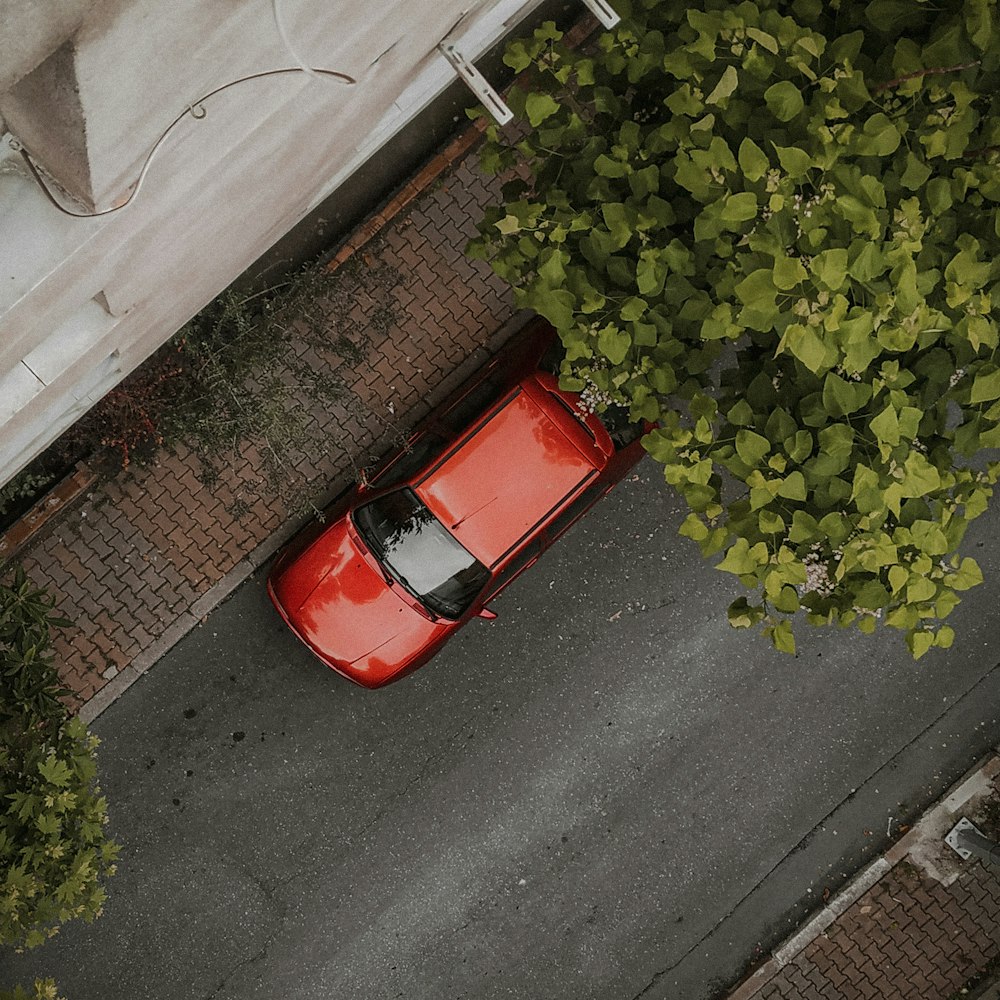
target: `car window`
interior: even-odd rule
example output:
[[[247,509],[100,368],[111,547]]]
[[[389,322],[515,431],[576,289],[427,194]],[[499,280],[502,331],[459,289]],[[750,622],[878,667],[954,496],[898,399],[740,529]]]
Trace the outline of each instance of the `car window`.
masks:
[[[402,482],[411,479],[443,449],[445,440],[442,436],[432,431],[421,433],[396,459],[379,470],[370,481],[370,485],[381,489],[397,485]]]
[[[605,489],[604,485],[597,482],[586,489],[561,512],[553,520],[548,527],[548,534],[553,539],[563,532],[573,521],[590,507],[599,497]]]
[[[440,421],[447,429],[456,434],[463,432],[503,394],[505,385],[498,372],[488,376],[471,389],[467,394],[441,415]]]
[[[354,523],[366,544],[393,577],[435,615],[455,620],[462,616],[489,580],[490,572],[455,539],[410,488],[401,488],[376,498],[353,512]]]

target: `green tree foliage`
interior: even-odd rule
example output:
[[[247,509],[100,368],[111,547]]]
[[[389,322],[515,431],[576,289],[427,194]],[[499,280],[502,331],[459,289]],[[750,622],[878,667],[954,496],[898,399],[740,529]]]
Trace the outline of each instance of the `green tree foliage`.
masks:
[[[0,585],[0,944],[20,949],[35,947],[56,933],[63,922],[80,917],[88,921],[99,915],[106,896],[100,880],[113,874],[117,846],[106,837],[107,808],[96,782],[95,752],[98,742],[77,718],[71,718],[61,697],[67,693],[60,686],[50,653],[50,627],[69,624],[54,615],[51,597],[31,584],[19,567],[9,585]],[[49,981],[37,981],[31,997],[55,997],[55,986]]]
[[[512,141],[490,128],[481,161],[488,173],[520,168],[468,248],[514,285],[518,301],[550,319],[566,345],[562,384],[659,424],[644,443],[691,508],[681,530],[751,591],[728,609],[734,627],[762,626],[777,648],[794,652],[793,616],[874,631],[878,621],[903,631],[914,657],[954,639],[946,619],[964,591],[983,580],[976,562],[958,553],[967,525],[985,510],[1000,470],[986,450],[1000,447],[1000,372],[996,302],[1000,295],[1000,30],[996,0],[937,5],[923,0],[703,2],[614,0],[624,21],[586,50],[570,51],[552,24],[509,46],[506,61],[523,75],[508,100],[523,124]]]

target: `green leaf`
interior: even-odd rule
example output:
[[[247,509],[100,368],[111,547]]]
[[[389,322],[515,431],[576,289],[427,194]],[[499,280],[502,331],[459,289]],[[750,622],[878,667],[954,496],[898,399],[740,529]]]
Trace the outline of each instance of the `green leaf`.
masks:
[[[793,513],[792,524],[788,537],[790,541],[797,544],[814,540],[819,535],[819,527],[815,519],[805,511],[797,510]]]
[[[539,288],[534,293],[526,297],[526,304],[532,308],[546,319],[557,329],[566,329],[574,325],[574,311],[576,304],[576,297],[566,289],[555,289]]]
[[[757,565],[757,561],[750,553],[750,546],[748,541],[741,537],[736,540],[728,549],[724,558],[714,567],[718,570],[741,576],[755,572]]]
[[[888,405],[881,413],[871,420],[870,428],[879,442],[895,446],[900,443],[900,431],[897,413],[894,407]]]
[[[884,272],[888,266],[883,254],[876,244],[872,242],[865,242],[848,267],[848,271],[853,278],[862,283],[869,283]]]
[[[781,341],[808,369],[817,375],[823,367],[830,367],[827,363],[827,348],[823,341],[813,327],[806,326],[799,324],[789,324]]]
[[[932,173],[932,168],[915,156],[912,151],[907,153],[907,166],[900,179],[900,183],[906,188],[914,191],[922,188]]]
[[[752,467],[758,465],[761,461],[771,450],[771,443],[766,437],[749,430],[744,429],[737,432],[735,444],[737,453],[744,463]]]
[[[720,216],[721,220],[725,222],[740,222],[752,219],[756,216],[758,207],[756,195],[751,192],[742,192],[726,196]]]
[[[660,172],[658,166],[650,165],[629,175],[629,185],[634,196],[640,199],[644,199],[651,194],[655,194],[659,188]]]
[[[707,537],[709,533],[709,529],[698,515],[694,513],[690,513],[682,523],[678,531],[680,535],[687,537],[697,542],[701,541]]]
[[[906,588],[906,599],[908,603],[913,604],[929,601],[933,599],[937,591],[937,587],[931,579],[923,576],[914,576],[909,581]]]
[[[824,407],[829,414],[835,417],[845,416],[858,410],[867,402],[871,395],[871,387],[863,383],[849,383],[833,372],[828,372],[824,379],[822,398]]]
[[[745,628],[754,626],[762,620],[767,615],[762,606],[750,605],[745,597],[740,597],[731,603],[727,611],[727,616],[731,626],[737,628]]]
[[[609,324],[600,330],[598,336],[598,350],[614,365],[622,364],[631,346],[631,338],[628,333]]]
[[[754,306],[765,302],[773,304],[777,292],[773,280],[773,272],[767,268],[761,268],[753,272],[735,286],[735,292],[741,301],[748,305]]]
[[[844,248],[832,248],[819,253],[812,258],[810,268],[814,275],[831,291],[836,291],[841,288],[846,277],[848,266],[848,251]]]
[[[793,288],[807,277],[807,272],[800,259],[792,257],[779,256],[775,260],[773,275],[773,280],[776,287],[781,290],[786,291]]]
[[[630,322],[639,320],[646,314],[648,307],[647,302],[643,299],[636,296],[632,296],[625,301],[621,308],[621,318]]]
[[[781,166],[792,179],[798,179],[804,177],[813,163],[812,158],[809,153],[798,147],[783,147],[773,144]]]
[[[736,89],[738,85],[738,74],[736,69],[732,64],[726,67],[719,81],[705,100],[706,104],[719,104],[726,100]]]
[[[746,137],[741,142],[738,153],[739,166],[747,180],[754,182],[760,179],[771,166],[766,155],[752,139]]]
[[[518,232],[522,229],[522,224],[520,219],[516,216],[512,214],[508,214],[494,225],[503,235],[509,235]]]
[[[855,141],[858,151],[863,155],[887,156],[895,152],[899,146],[901,139],[900,134],[892,120],[882,113],[876,113],[866,121],[861,135],[857,136]]]
[[[739,399],[727,413],[726,417],[729,422],[736,426],[747,426],[753,423],[755,419],[755,415],[753,410],[745,399]]]
[[[963,557],[961,561],[959,568],[947,578],[948,585],[957,590],[964,591],[983,583],[983,574],[977,562],[972,557]]]
[[[777,55],[779,51],[779,47],[777,39],[772,35],[756,27],[747,27],[745,30],[746,35],[770,53]]]
[[[933,214],[942,215],[952,207],[953,202],[950,182],[947,178],[938,177],[929,181],[926,188],[926,196],[928,204]]]
[[[970,403],[977,404],[1000,398],[1000,369],[985,374],[979,373],[974,379],[970,393]]]
[[[793,632],[791,624],[789,620],[785,619],[769,630],[769,635],[774,646],[778,651],[793,654],[797,651]]]
[[[935,638],[935,645],[941,648],[947,649],[951,647],[954,641],[955,635],[954,631],[950,626],[942,625],[937,631]]]
[[[561,106],[549,93],[532,93],[527,95],[525,102],[525,111],[532,126],[536,127],[559,111]]]
[[[907,634],[906,641],[914,659],[918,659],[924,655],[934,644],[934,634],[929,631],[913,631]]]
[[[624,176],[628,173],[628,169],[627,165],[618,160],[615,160],[602,153],[594,161],[594,169],[597,174],[604,177],[614,179],[620,178]]]
[[[769,87],[764,93],[764,98],[768,108],[779,121],[786,122],[796,117],[804,109],[804,102],[799,88],[789,81],[782,81]]]
[[[778,494],[787,499],[802,501],[806,500],[807,494],[805,480],[803,474],[798,471],[794,471],[782,480],[778,489]]]
[[[934,492],[941,488],[941,479],[937,469],[919,451],[911,451],[907,456],[903,466],[905,474],[901,484],[904,497],[920,497]]]

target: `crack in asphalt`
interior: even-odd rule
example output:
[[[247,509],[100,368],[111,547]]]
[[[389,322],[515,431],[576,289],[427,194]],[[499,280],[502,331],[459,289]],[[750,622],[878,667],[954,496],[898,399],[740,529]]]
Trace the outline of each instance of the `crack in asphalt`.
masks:
[[[424,779],[432,765],[446,755],[463,731],[476,716],[475,712],[463,720],[457,729],[444,740],[439,750],[428,756],[416,774],[379,809],[373,818],[354,835],[345,837],[345,842],[349,845],[363,838],[366,833],[378,824],[393,807],[407,796],[413,786]]]
[[[633,995],[632,1000],[640,1000],[648,995],[662,979],[680,966],[715,934],[726,921],[733,917],[742,905],[794,854],[842,807],[849,802],[884,769],[890,766],[906,751],[922,739],[950,713],[954,708],[1000,669],[1000,661],[977,680],[908,742],[872,771],[858,786],[835,805],[787,852],[721,917],[673,963],[657,971],[640,991]],[[722,996],[731,987],[727,987],[716,996]]]
[[[257,962],[266,955],[278,931],[274,931],[268,938],[262,947],[253,955],[239,962],[221,979],[216,987],[210,994],[206,994],[205,1000],[214,1000],[236,975],[240,973],[243,969]],[[279,918],[279,924],[284,921],[287,912]]]

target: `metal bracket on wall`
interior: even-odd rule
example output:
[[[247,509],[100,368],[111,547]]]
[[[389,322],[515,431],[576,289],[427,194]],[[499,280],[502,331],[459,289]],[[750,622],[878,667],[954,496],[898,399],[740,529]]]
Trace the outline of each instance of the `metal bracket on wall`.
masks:
[[[610,30],[616,26],[620,21],[620,17],[614,9],[604,0],[582,0],[585,5],[605,28]]]
[[[985,863],[996,866],[1000,866],[1000,844],[989,840],[973,823],[966,818],[962,818],[945,837],[945,843],[950,847],[965,861],[974,856]]]
[[[441,41],[437,48],[453,67],[460,77],[499,125],[505,125],[513,119],[513,114],[501,97],[470,61],[451,42]]]

